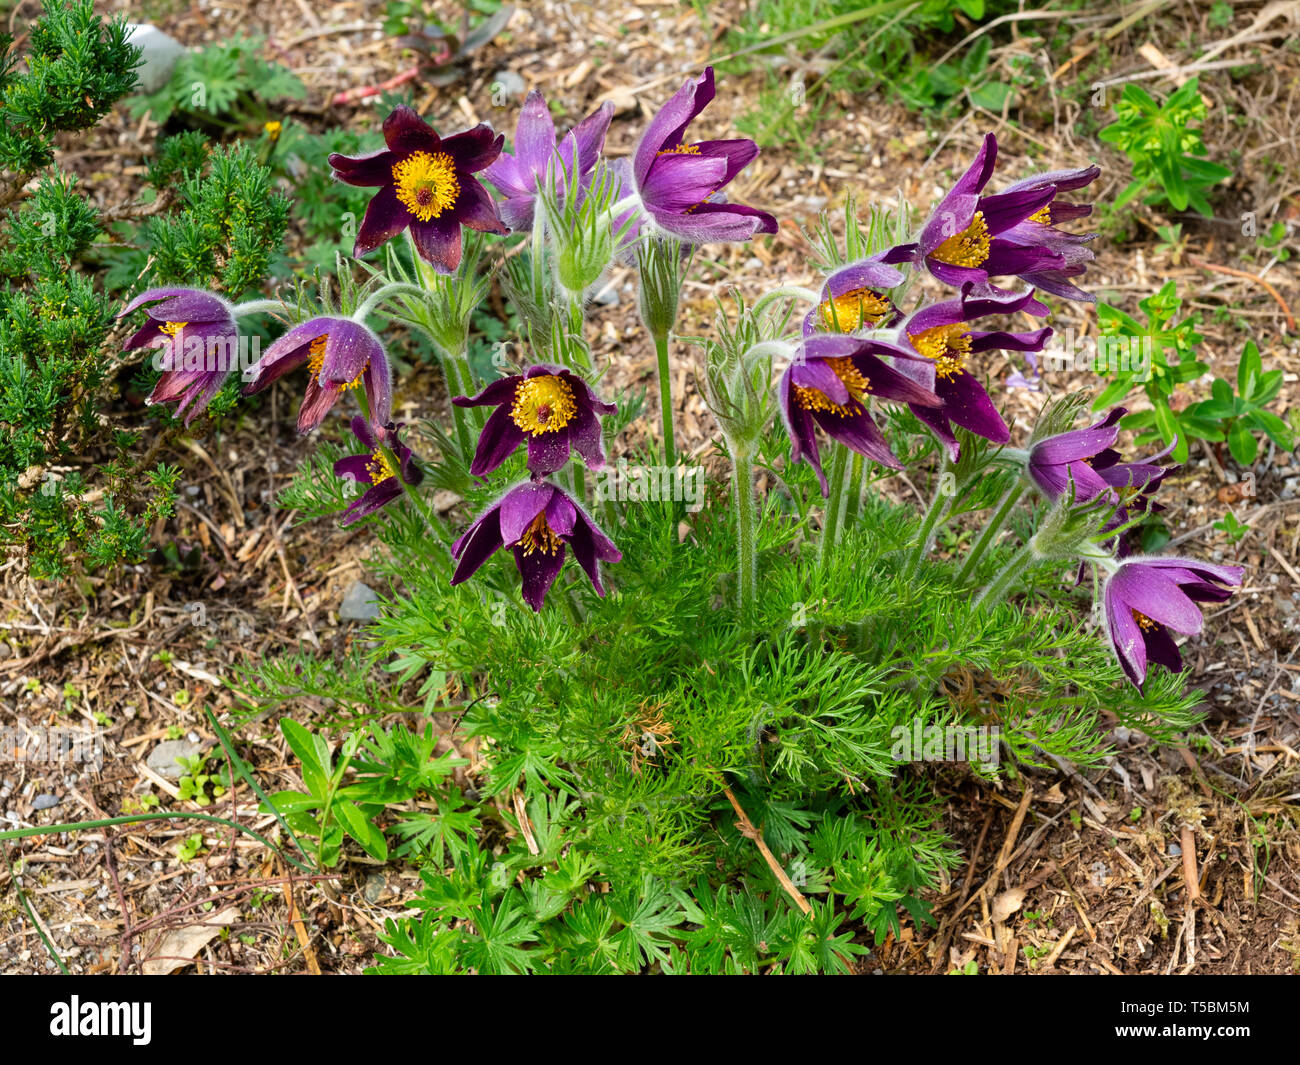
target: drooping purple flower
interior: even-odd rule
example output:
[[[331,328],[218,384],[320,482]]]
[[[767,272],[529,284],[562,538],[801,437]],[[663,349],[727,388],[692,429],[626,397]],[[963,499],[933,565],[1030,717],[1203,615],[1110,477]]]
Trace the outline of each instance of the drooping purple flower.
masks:
[[[354,255],[359,258],[409,228],[421,256],[440,273],[454,273],[462,258],[461,225],[480,231],[501,234],[508,232],[497,211],[496,203],[474,174],[487,168],[498,158],[504,139],[484,124],[443,139],[408,106],[394,108],[382,125],[387,148],[356,158],[332,153],[328,160],[338,180],[359,187],[379,186],[366,211],[355,242]]]
[[[391,367],[381,342],[366,326],[348,318],[318,316],[296,326],[272,343],[254,367],[252,379],[244,388],[245,395],[262,391],[285,374],[306,362],[311,374],[298,419],[298,432],[305,433],[317,428],[342,393],[359,385],[365,388],[369,416],[374,424],[383,425],[391,419],[392,399]]]
[[[187,425],[206,408],[232,370],[238,368],[239,333],[230,302],[212,293],[188,288],[171,287],[150,289],[135,298],[115,316],[121,318],[147,304],[148,322],[125,342],[123,351],[156,346],[155,366],[163,372],[145,403],[178,401],[175,415]]]
[[[1182,659],[1169,629],[1189,636],[1200,632],[1203,620],[1198,602],[1222,602],[1232,595],[1231,589],[1242,584],[1243,567],[1218,565],[1177,558],[1137,558],[1124,562],[1107,580],[1102,593],[1107,633],[1127,678],[1140,689],[1145,681],[1149,662],[1157,662],[1174,672],[1182,671]]]
[[[1096,178],[1100,168],[1054,172],[1024,180],[995,195],[982,194],[994,170],[997,148],[995,135],[987,134],[974,162],[941,201],[922,230],[917,243],[901,245],[884,254],[884,263],[912,262],[925,267],[940,280],[957,287],[971,282],[977,293],[996,294],[989,279],[998,276],[1017,276],[1026,283],[1072,299],[1093,299],[1067,281],[1082,274],[1093,254],[1082,246],[1093,237],[1069,235],[1055,228],[1055,223],[1079,216],[1082,205],[1063,203],[1053,206],[1058,190],[1078,188]]]
[[[614,112],[613,104],[607,102],[572,129],[557,145],[555,125],[543,95],[535,89],[528,95],[521,110],[516,131],[513,154],[503,152],[483,173],[505,198],[500,207],[501,218],[514,231],[526,230],[531,226],[540,182],[546,180],[549,167],[558,192],[563,193],[566,181],[576,173],[580,189],[585,189],[604,145],[606,134]]]
[[[471,577],[500,547],[511,548],[522,580],[522,596],[534,610],[540,612],[547,593],[561,569],[569,546],[600,597],[605,595],[599,562],[619,562],[623,555],[580,505],[557,487],[544,481],[525,481],[513,487],[475,521],[453,545],[451,554],[459,561],[450,583],[456,585]]]
[[[792,443],[792,462],[807,461],[815,470],[824,496],[829,494],[814,430],[815,425],[845,446],[887,467],[902,468],[867,409],[868,396],[920,406],[939,404],[940,400],[933,391],[900,372],[902,365],[918,358],[914,353],[881,341],[844,335],[818,334],[803,339],[799,352],[779,380],[779,406]]]
[[[862,329],[886,327],[896,324],[901,314],[890,298],[889,291],[904,282],[903,274],[894,267],[880,262],[877,256],[840,267],[828,277],[822,288],[821,301],[803,320],[803,335],[808,336],[815,332],[834,333],[855,333]]]
[[[901,323],[900,335],[925,360],[898,364],[901,371],[939,395],[940,406],[912,405],[913,413],[935,433],[955,462],[961,451],[951,426],[955,424],[998,445],[1009,443],[1010,431],[981,382],[967,367],[970,355],[996,349],[1027,351],[1040,351],[1052,331],[1049,327],[1026,333],[972,330],[969,322],[990,314],[1006,314],[1024,310],[1032,314],[1046,314],[1046,308],[1035,299],[1032,289],[1022,294],[973,296],[971,282],[965,283],[960,298],[925,306]]]
[[[1095,468],[1097,457],[1108,451],[1118,457],[1111,449],[1118,438],[1119,430],[1118,421],[1127,413],[1126,408],[1116,407],[1102,420],[1089,427],[1066,431],[1040,440],[1030,447],[1026,471],[1030,478],[1049,500],[1055,500],[1066,491],[1071,481],[1074,485],[1074,500],[1085,502],[1111,490],[1111,486]]]
[[[413,487],[422,481],[423,473],[415,462],[412,450],[400,442],[401,423],[390,423],[373,429],[363,417],[357,416],[351,422],[352,431],[366,451],[362,454],[347,456],[336,461],[333,470],[336,476],[369,486],[362,495],[348,506],[340,523],[345,527],[379,510],[403,494],[402,482]],[[381,446],[387,447],[397,462],[396,470]]]
[[[714,69],[708,66],[700,77],[688,80],[655,116],[639,141],[630,162],[623,158],[612,164],[620,182],[619,198],[636,195],[656,227],[690,245],[717,241],[746,241],[758,233],[775,234],[779,228],[775,216],[754,208],[727,202],[722,191],[760,152],[753,140],[740,139],[687,142],[685,130],[715,96]],[[629,231],[629,240],[639,231],[644,219],[637,218]],[[629,215],[624,215],[616,224],[620,227]]]
[[[583,379],[558,365],[536,364],[523,373],[494,381],[475,397],[455,396],[451,402],[461,407],[497,406],[481,433],[471,469],[473,476],[484,476],[499,467],[525,438],[528,443],[528,468],[534,476],[544,476],[561,468],[568,460],[572,446],[592,470],[606,466],[599,416],[615,413],[616,407],[600,400]]]

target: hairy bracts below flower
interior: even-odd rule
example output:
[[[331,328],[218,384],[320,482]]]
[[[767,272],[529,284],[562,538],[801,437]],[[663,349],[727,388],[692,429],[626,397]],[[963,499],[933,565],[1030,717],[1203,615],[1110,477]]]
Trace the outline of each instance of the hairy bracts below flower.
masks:
[[[583,379],[558,365],[536,364],[523,373],[494,381],[475,397],[455,396],[451,402],[460,407],[497,406],[482,431],[471,467],[471,474],[482,477],[499,467],[524,439],[528,441],[528,467],[533,476],[543,476],[559,470],[568,460],[571,447],[581,455],[590,469],[599,470],[606,465],[599,416],[613,414],[617,407],[600,400]]]
[[[382,344],[366,326],[348,318],[320,316],[297,325],[272,343],[252,370],[252,380],[243,388],[246,395],[262,391],[285,374],[305,363],[309,365],[310,377],[298,419],[298,432],[305,433],[317,428],[342,393],[358,386],[364,387],[368,414],[373,424],[384,425],[390,420],[392,405],[391,369]]]
[[[918,357],[913,353],[880,341],[843,335],[819,334],[803,339],[799,351],[779,381],[779,407],[792,443],[791,462],[807,461],[815,470],[824,496],[829,494],[814,430],[814,424],[843,445],[883,465],[896,469],[902,468],[867,409],[867,396],[922,406],[941,402],[934,392],[904,375],[898,367]],[[895,360],[888,364],[881,356]]]
[[[412,450],[400,442],[401,423],[390,423],[373,429],[362,416],[352,418],[351,430],[366,451],[362,454],[347,456],[336,461],[333,467],[335,475],[368,486],[364,493],[348,506],[340,523],[345,527],[379,510],[404,494],[403,484],[414,486],[422,481],[423,473],[415,463]],[[398,463],[395,470],[385,446]]]
[[[167,348],[158,356],[157,365],[162,373],[146,402],[150,404],[178,401],[175,415],[187,425],[204,410],[219,390],[229,373],[237,367],[238,329],[231,305],[223,298],[207,291],[177,287],[149,289],[134,299],[115,316],[121,318],[147,304],[148,322],[124,342],[123,351],[152,347]]]
[[[338,180],[356,186],[379,186],[367,209],[356,238],[354,255],[359,258],[409,228],[420,256],[441,273],[454,273],[462,258],[461,226],[501,235],[508,232],[487,189],[473,175],[491,165],[499,155],[504,139],[484,124],[443,139],[412,109],[404,105],[394,108],[382,125],[387,148],[358,158],[334,153],[328,158]]]
[[[900,335],[923,360],[898,364],[901,371],[938,395],[939,405],[911,405],[914,414],[935,433],[955,462],[961,450],[951,426],[955,424],[1000,446],[1010,441],[1010,432],[980,380],[966,366],[971,355],[990,350],[1040,351],[1052,331],[1049,327],[1026,333],[972,330],[967,323],[990,314],[1008,314],[1023,310],[1035,314],[1045,310],[1030,290],[1024,294],[972,296],[973,283],[966,282],[960,298],[928,305],[911,315],[899,326]]]
[[[514,231],[526,230],[532,225],[536,198],[549,170],[557,192],[563,194],[569,176],[576,176],[581,191],[587,187],[601,151],[614,110],[613,105],[607,102],[573,128],[557,145],[555,125],[543,95],[534,89],[528,95],[521,110],[516,131],[513,154],[504,152],[484,171],[484,175],[505,198],[500,205],[501,218]]]
[[[569,546],[599,595],[605,595],[599,562],[618,562],[623,555],[580,505],[559,488],[544,481],[526,481],[516,485],[486,511],[451,547],[458,564],[450,583],[456,585],[471,577],[500,547],[511,548],[521,577],[523,599],[539,613],[548,591],[561,569]]]
[[[686,129],[715,96],[714,69],[708,66],[700,77],[688,80],[652,120],[637,145],[631,160],[621,159],[612,164],[620,182],[619,199],[635,194],[657,228],[690,245],[717,241],[746,241],[758,233],[776,234],[779,225],[772,214],[743,205],[726,202],[722,190],[760,153],[757,145],[749,139],[686,141]],[[629,233],[629,239],[635,236],[643,222],[638,218]],[[627,214],[615,224],[621,226]]]
[[[1244,571],[1242,567],[1217,565],[1179,558],[1137,558],[1124,562],[1107,580],[1102,593],[1107,633],[1126,676],[1139,690],[1145,681],[1149,662],[1157,662],[1174,672],[1182,671],[1182,659],[1169,629],[1187,635],[1198,634],[1204,621],[1197,602],[1222,602],[1231,596],[1233,588],[1240,585]]]

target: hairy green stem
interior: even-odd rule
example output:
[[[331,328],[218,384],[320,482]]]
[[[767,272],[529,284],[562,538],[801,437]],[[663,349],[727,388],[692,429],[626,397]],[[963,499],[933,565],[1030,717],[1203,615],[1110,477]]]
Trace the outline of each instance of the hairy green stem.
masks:
[[[238,318],[258,314],[266,314],[287,309],[281,300],[263,299],[265,300],[254,300],[235,305],[232,310],[234,317]]]
[[[421,287],[401,282],[393,282],[382,286],[365,299],[357,308],[352,316],[353,320],[362,324],[366,319],[382,301],[394,295],[405,295],[422,296],[428,291]]]
[[[934,494],[919,531],[917,543],[906,565],[904,576],[912,576],[930,550],[936,530],[951,505],[952,495],[945,491],[946,475],[953,473],[950,464],[945,460],[937,476]]]
[[[757,523],[756,502],[753,485],[753,458],[749,453],[742,451],[734,455],[733,472],[737,525],[738,577],[738,606],[742,623],[748,626],[752,621],[757,597],[757,563],[755,539]]]
[[[1033,553],[1029,544],[1025,544],[1012,556],[992,581],[977,598],[974,604],[976,608],[992,607],[1002,600],[1017,580],[1033,562]]]
[[[819,554],[819,561],[825,566],[834,546],[838,541],[840,523],[843,511],[843,504],[845,473],[847,466],[848,449],[841,445],[835,443],[829,474],[827,478],[829,493],[826,501]]]
[[[658,372],[661,406],[661,415],[665,454],[665,464],[670,468],[676,466],[676,453],[673,422],[673,409],[671,379],[668,352],[668,335],[654,337],[658,366]]]
[[[854,526],[860,513],[866,470],[865,456],[854,451],[850,466],[841,535],[843,530]]]
[[[1008,490],[982,531],[976,543],[972,546],[956,579],[958,584],[962,583],[972,574],[983,555],[992,544],[1003,527],[1010,513],[1025,491],[1025,487],[1018,479]]]

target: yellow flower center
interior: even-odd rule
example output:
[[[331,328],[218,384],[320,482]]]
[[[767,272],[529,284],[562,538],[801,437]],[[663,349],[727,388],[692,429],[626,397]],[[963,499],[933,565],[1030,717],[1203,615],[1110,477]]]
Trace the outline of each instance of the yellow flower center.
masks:
[[[1159,624],[1135,609],[1131,611],[1134,619],[1143,630],[1150,631],[1155,630],[1159,628]]]
[[[532,522],[525,530],[518,543],[523,546],[525,555],[530,555],[536,552],[541,552],[552,555],[556,554],[562,545],[559,538],[546,522],[544,510]]]
[[[160,328],[161,332],[171,337],[175,338],[189,322],[166,322]]]
[[[982,212],[976,211],[971,223],[965,230],[946,239],[931,253],[930,257],[946,264],[963,267],[978,267],[988,259],[990,244],[990,237],[987,225]]]
[[[392,173],[397,198],[416,219],[426,222],[438,217],[456,203],[460,190],[452,157],[444,152],[433,154],[419,150],[393,166]]]
[[[817,309],[823,331],[851,333],[862,327],[864,320],[873,326],[877,325],[892,312],[892,303],[886,296],[867,288],[858,288],[822,302]]]
[[[679,144],[672,148],[665,148],[658,151],[655,155],[700,155],[700,149],[698,145],[694,144]]]
[[[383,481],[397,476],[389,459],[382,449],[376,448],[367,464],[366,468],[371,478],[372,484],[378,484]]]
[[[845,404],[834,403],[825,393],[816,388],[794,385],[793,389],[796,401],[804,410],[815,411],[822,410],[844,417],[851,417],[862,409],[866,395],[871,391],[870,382],[854,365],[850,357],[839,357],[825,360],[828,366],[844,384],[849,394],[849,402]]]
[[[517,389],[511,411],[511,419],[524,432],[534,435],[560,431],[572,420],[577,410],[571,386],[559,375],[541,375],[524,380]]]
[[[936,375],[949,379],[965,370],[965,365],[971,349],[971,338],[963,323],[937,326],[908,337],[918,353],[934,361]]]
[[[327,343],[327,337],[322,335],[311,342],[309,350],[309,370],[312,376],[319,379],[323,366]],[[352,381],[342,383],[336,386],[344,390],[355,388],[361,383],[364,372],[364,366],[362,370]]]
[[[1051,209],[1049,203],[1030,215],[1026,220],[1044,225],[1051,225]]]

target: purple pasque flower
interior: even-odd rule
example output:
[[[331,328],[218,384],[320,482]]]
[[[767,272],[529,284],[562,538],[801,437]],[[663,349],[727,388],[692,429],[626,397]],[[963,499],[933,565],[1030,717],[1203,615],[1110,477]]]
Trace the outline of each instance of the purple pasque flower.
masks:
[[[824,496],[829,494],[814,430],[815,425],[845,446],[887,467],[902,469],[868,411],[867,396],[922,406],[939,404],[940,400],[933,391],[899,371],[903,364],[918,359],[914,353],[879,340],[843,335],[817,334],[804,339],[797,354],[779,380],[779,401],[781,414],[792,442],[792,462],[807,461],[815,470]]]
[[[1018,275],[1027,284],[1061,297],[1078,301],[1095,302],[1096,297],[1075,286],[1070,279],[1084,274],[1088,263],[1094,259],[1094,254],[1086,245],[1097,237],[1097,233],[1073,234],[1057,228],[1060,223],[1085,217],[1092,212],[1092,205],[1054,199],[1036,212],[1000,234],[999,240],[1022,247],[1044,247],[1059,253],[1064,261],[1061,265],[1022,272]],[[1076,190],[1089,184],[1100,175],[1100,167],[1093,165],[1085,168],[1054,171],[1034,176],[1012,184],[1000,195],[1007,196],[1038,191],[1049,186],[1057,192]]]
[[[154,365],[163,372],[145,403],[179,401],[175,413],[178,418],[183,414],[186,427],[210,403],[231,371],[237,368],[239,333],[231,304],[221,297],[206,291],[177,287],[152,288],[134,298],[116,317],[121,318],[147,304],[148,322],[124,342],[123,351],[152,347],[160,348]]]
[[[535,89],[528,94],[520,113],[514,142],[515,154],[502,152],[483,174],[505,198],[500,205],[501,218],[514,231],[526,230],[531,226],[540,181],[545,180],[549,168],[558,191],[563,192],[566,181],[576,173],[580,189],[585,190],[604,145],[606,134],[614,112],[613,104],[607,102],[579,123],[557,144],[555,125],[543,94]]]
[[[1066,431],[1039,440],[1030,447],[1026,467],[1027,475],[1049,500],[1055,500],[1066,491],[1072,480],[1074,487],[1074,499],[1081,503],[1112,490],[1110,484],[1095,468],[1098,456],[1107,453],[1119,457],[1112,449],[1120,431],[1118,422],[1127,412],[1125,407],[1115,407],[1102,420],[1089,427]]]
[[[340,523],[345,527],[379,510],[403,494],[403,484],[414,486],[422,482],[423,476],[410,448],[401,443],[399,436],[403,424],[388,423],[373,429],[364,417],[355,416],[351,423],[352,431],[366,451],[362,454],[347,456],[336,461],[333,468],[336,476],[369,486],[362,495],[349,505]],[[398,461],[396,470],[384,447]]]
[[[691,245],[715,241],[746,241],[758,233],[776,234],[779,224],[773,215],[754,208],[727,202],[721,191],[760,153],[757,144],[747,139],[685,141],[686,129],[715,96],[714,69],[708,66],[700,77],[688,80],[655,116],[639,141],[630,162],[623,158],[612,164],[620,182],[619,199],[635,194],[655,227]],[[646,219],[638,217],[629,231],[628,240],[633,239]],[[621,228],[631,212],[619,218],[615,228]]]
[[[917,243],[896,246],[881,258],[886,263],[912,262],[927,268],[936,278],[957,288],[969,283],[981,287],[987,285],[991,276],[1021,274],[1025,271],[1066,266],[1060,253],[1041,247],[1024,247],[997,238],[1051,202],[1056,190],[1052,186],[996,196],[981,195],[995,168],[997,146],[994,134],[987,134],[973,163],[944,196],[924,226]]]
[[[348,318],[318,316],[296,326],[272,343],[252,369],[253,377],[243,390],[246,395],[260,392],[282,376],[305,362],[309,365],[310,376],[297,424],[300,434],[316,429],[344,391],[360,386],[364,387],[368,415],[372,423],[383,426],[390,420],[392,405],[391,369],[381,341],[365,325]]]
[[[567,547],[572,547],[574,555],[589,578],[598,596],[605,596],[600,570],[600,562],[619,562],[623,555],[580,505],[559,488],[545,481],[531,480],[516,484],[485,512],[451,547],[458,564],[450,583],[456,585],[471,577],[498,548],[507,547],[513,551],[522,582],[523,599],[539,613],[548,591],[561,570]]]
[[[359,258],[409,228],[420,256],[441,273],[454,273],[462,258],[461,226],[502,235],[508,231],[497,212],[496,203],[474,174],[485,169],[498,158],[504,139],[484,124],[443,139],[408,106],[394,108],[382,125],[387,148],[356,158],[333,153],[328,159],[337,179],[354,186],[379,186],[366,211],[356,239],[353,255]]]
[[[1000,446],[1009,442],[1010,432],[983,385],[966,366],[971,355],[990,350],[1040,351],[1053,330],[1047,327],[1028,333],[973,330],[967,323],[993,313],[1008,314],[1023,310],[1039,316],[1047,311],[1034,297],[1033,289],[1021,294],[973,296],[971,282],[964,284],[960,298],[928,305],[909,316],[899,328],[901,338],[925,360],[898,364],[901,371],[935,392],[941,401],[938,406],[912,405],[913,413],[935,433],[955,462],[961,450],[951,427],[953,423]]]
[[[497,406],[482,430],[471,469],[473,476],[484,476],[499,467],[525,438],[528,443],[528,467],[533,476],[544,476],[561,468],[568,460],[571,448],[577,450],[592,470],[602,469],[606,464],[599,416],[615,413],[615,405],[601,401],[584,380],[559,365],[535,364],[522,373],[489,383],[476,397],[455,396],[451,402],[461,407]]]
[[[1182,660],[1169,629],[1189,636],[1200,632],[1203,620],[1198,602],[1222,602],[1232,595],[1231,589],[1242,584],[1243,567],[1218,565],[1178,558],[1139,557],[1124,562],[1108,577],[1102,593],[1107,633],[1127,678],[1140,690],[1146,678],[1149,661],[1157,662],[1174,672],[1182,671]]]
[[[822,288],[821,301],[803,320],[803,335],[808,336],[815,332],[834,333],[855,333],[859,330],[892,326],[902,317],[889,295],[889,291],[904,282],[904,276],[900,271],[879,261],[879,257],[871,257],[839,268],[829,275]]]

